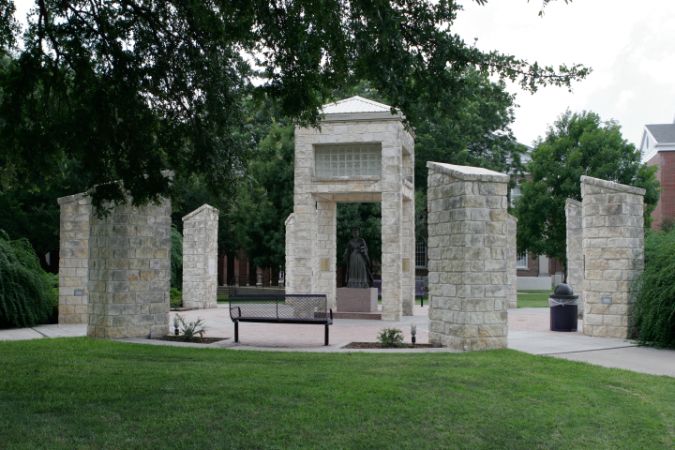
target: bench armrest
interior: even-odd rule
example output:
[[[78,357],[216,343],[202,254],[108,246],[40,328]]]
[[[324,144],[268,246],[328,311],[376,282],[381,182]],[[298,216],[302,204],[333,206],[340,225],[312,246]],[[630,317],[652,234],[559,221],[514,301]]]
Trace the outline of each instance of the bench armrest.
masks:
[[[236,320],[240,318],[241,316],[241,308],[238,306],[234,307],[234,308],[230,306],[230,316],[232,320]],[[233,310],[235,310],[237,311],[236,318],[233,314]]]

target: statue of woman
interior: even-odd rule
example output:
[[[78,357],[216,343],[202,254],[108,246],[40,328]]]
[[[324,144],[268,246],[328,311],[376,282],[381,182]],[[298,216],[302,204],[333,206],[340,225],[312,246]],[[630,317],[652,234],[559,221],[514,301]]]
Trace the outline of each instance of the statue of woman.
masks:
[[[359,236],[359,230],[355,228],[352,231],[352,238],[348,243],[343,258],[346,270],[345,273],[345,286],[351,288],[370,288],[373,284],[372,274],[370,270],[370,261],[367,246],[365,240]]]

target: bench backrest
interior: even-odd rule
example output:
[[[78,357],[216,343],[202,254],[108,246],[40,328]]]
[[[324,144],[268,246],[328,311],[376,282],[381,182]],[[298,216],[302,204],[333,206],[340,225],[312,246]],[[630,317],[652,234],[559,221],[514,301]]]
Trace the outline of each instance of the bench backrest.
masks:
[[[229,305],[230,317],[234,320],[238,319],[301,320],[313,321],[323,318],[328,318],[329,314],[327,303],[327,298],[325,294],[249,294],[247,295],[237,295],[229,297]]]

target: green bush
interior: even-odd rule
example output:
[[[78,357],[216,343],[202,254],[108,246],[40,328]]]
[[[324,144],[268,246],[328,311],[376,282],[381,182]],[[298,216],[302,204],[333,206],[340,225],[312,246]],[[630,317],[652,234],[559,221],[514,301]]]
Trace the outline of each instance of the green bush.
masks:
[[[182,289],[182,264],[183,254],[182,256],[183,239],[181,234],[176,227],[172,225],[171,232],[171,288]]]
[[[182,294],[181,290],[172,287],[170,290],[170,304],[171,308],[177,308],[182,307]]]
[[[54,308],[58,301],[58,294],[54,287],[55,282],[54,277],[43,270],[31,245],[26,239],[10,240],[8,235],[0,229],[0,328],[15,327],[25,327],[47,322],[54,314]]]
[[[382,329],[378,335],[378,341],[382,347],[389,348],[394,348],[402,346],[404,341],[401,329],[391,328]]]
[[[675,228],[668,231],[654,232],[647,235],[645,242],[645,270],[636,283],[635,324],[639,341],[645,344],[667,347],[675,347]]]

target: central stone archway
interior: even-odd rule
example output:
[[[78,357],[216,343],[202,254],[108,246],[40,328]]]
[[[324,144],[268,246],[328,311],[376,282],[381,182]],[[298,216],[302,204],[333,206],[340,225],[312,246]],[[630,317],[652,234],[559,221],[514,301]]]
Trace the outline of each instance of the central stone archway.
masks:
[[[323,106],[320,128],[295,127],[294,210],[286,222],[286,293],[326,293],[330,308],[336,308],[336,205],[340,202],[381,202],[382,226],[382,319],[397,320],[403,315],[412,315],[414,300],[415,277],[414,268],[415,235],[414,222],[414,138],[404,127],[402,115],[389,106],[356,96]]]

